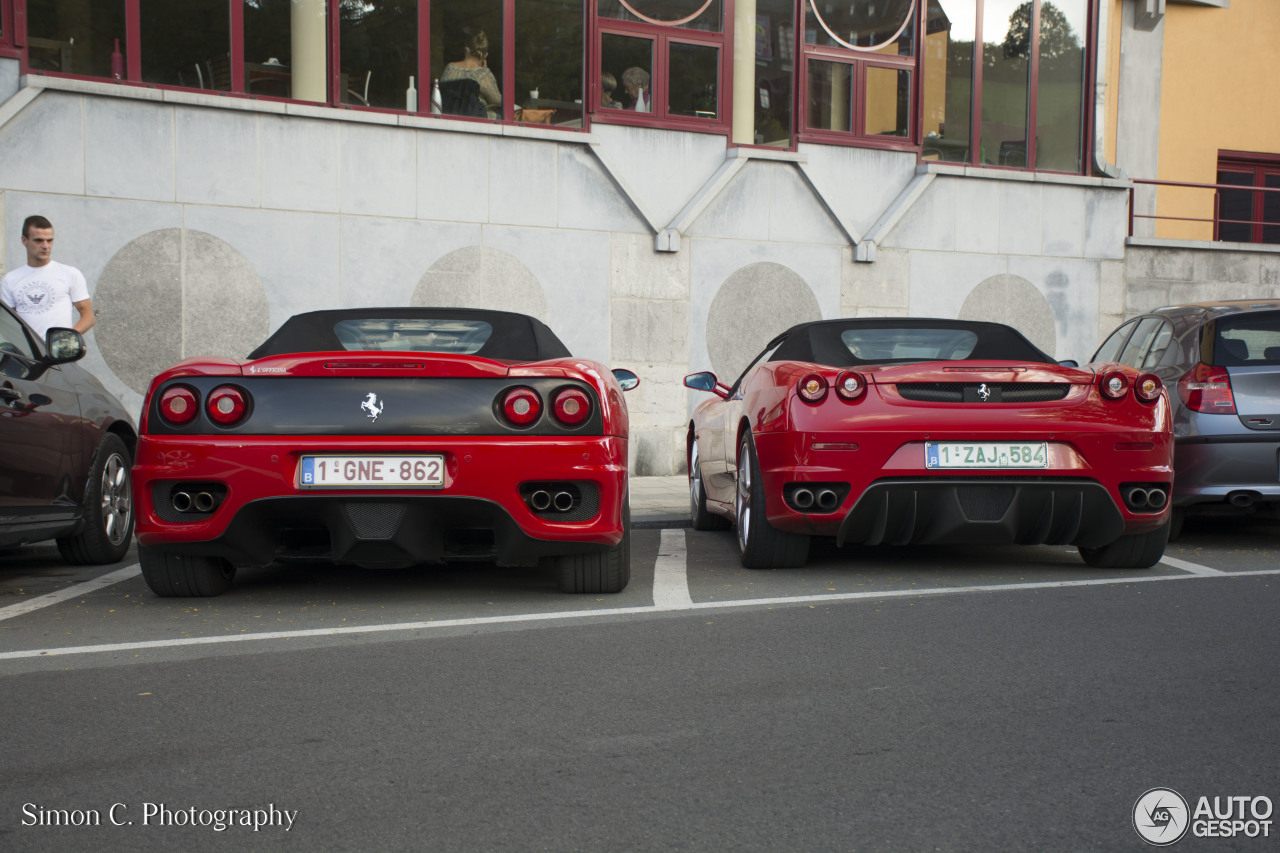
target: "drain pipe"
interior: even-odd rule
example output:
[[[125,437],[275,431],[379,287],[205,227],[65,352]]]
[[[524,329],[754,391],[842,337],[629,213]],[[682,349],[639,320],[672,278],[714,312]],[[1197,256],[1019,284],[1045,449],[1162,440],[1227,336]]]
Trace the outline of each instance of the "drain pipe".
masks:
[[[1118,165],[1109,163],[1105,160],[1106,100],[1105,96],[1107,84],[1106,70],[1107,46],[1111,0],[1100,0],[1097,6],[1098,12],[1095,22],[1095,42],[1096,50],[1095,73],[1095,109],[1093,155],[1093,165],[1095,172],[1109,178],[1128,179],[1127,174]]]

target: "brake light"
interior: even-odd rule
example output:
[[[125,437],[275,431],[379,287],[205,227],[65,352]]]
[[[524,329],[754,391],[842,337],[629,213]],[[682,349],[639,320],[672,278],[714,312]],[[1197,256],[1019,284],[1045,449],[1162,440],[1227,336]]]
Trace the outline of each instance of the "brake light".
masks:
[[[1147,373],[1139,376],[1134,384],[1134,394],[1141,401],[1147,403],[1155,402],[1159,398],[1163,384],[1159,377],[1153,374]]]
[[[191,422],[198,413],[198,401],[195,391],[187,386],[177,385],[168,388],[161,395],[159,403],[159,410],[162,418],[171,424],[180,426]]]
[[[542,403],[540,398],[534,390],[526,387],[518,387],[508,391],[503,398],[502,403],[503,412],[508,421],[517,426],[526,426],[537,420],[541,412]]]
[[[835,385],[837,395],[844,400],[849,401],[858,400],[866,391],[866,380],[861,374],[854,372],[842,372],[837,377]]]
[[[797,386],[798,395],[806,402],[816,404],[824,399],[828,390],[828,384],[826,378],[819,374],[807,374],[800,380]]]
[[[1229,375],[1225,367],[1217,367],[1199,362],[1195,367],[1181,378],[1178,383],[1178,393],[1185,406],[1192,411],[1221,414],[1235,414],[1236,410]]]
[[[244,418],[248,409],[248,401],[244,392],[239,388],[227,385],[219,387],[209,394],[206,404],[206,410],[210,419],[222,426],[232,426]]]
[[[1120,400],[1127,394],[1129,385],[1127,377],[1121,371],[1113,371],[1102,375],[1099,384],[1101,392],[1106,398],[1113,400]]]
[[[553,411],[557,420],[567,425],[572,426],[582,423],[590,415],[591,406],[589,397],[582,391],[576,388],[568,388],[560,391],[554,396]]]

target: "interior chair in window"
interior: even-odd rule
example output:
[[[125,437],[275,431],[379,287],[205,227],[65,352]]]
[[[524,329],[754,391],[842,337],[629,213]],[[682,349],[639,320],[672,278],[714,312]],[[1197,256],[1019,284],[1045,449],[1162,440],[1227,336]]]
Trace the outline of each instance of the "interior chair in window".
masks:
[[[206,71],[201,84],[201,88],[208,88],[221,91],[231,91],[231,65],[229,55],[224,54],[210,59],[206,62]]]
[[[372,71],[368,70],[364,79],[363,89],[359,90],[352,88],[347,85],[348,81],[347,75],[343,74],[343,81],[345,90],[344,101],[348,103],[357,102],[362,105],[369,106],[368,96]]]
[[[442,111],[448,114],[486,118],[488,114],[484,104],[479,97],[480,87],[479,82],[473,79],[458,79],[438,82],[442,101]]]

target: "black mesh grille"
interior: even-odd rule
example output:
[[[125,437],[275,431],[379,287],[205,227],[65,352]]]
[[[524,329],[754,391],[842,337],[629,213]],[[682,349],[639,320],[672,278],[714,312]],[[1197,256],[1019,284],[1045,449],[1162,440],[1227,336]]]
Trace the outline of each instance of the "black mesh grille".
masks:
[[[353,502],[344,504],[345,512],[354,532],[358,538],[368,540],[379,540],[392,538],[398,529],[406,509],[403,504],[378,502]]]
[[[931,382],[927,383],[900,383],[896,385],[897,391],[903,398],[914,401],[959,403],[969,399],[975,402],[984,402],[976,395],[983,384],[994,394],[990,402],[1022,403],[1054,401],[1064,399],[1072,387],[1066,383],[961,383]]]
[[[1004,517],[1015,496],[1014,486],[1004,485],[970,485],[957,487],[957,495],[962,510],[966,518],[971,521],[997,521]]]

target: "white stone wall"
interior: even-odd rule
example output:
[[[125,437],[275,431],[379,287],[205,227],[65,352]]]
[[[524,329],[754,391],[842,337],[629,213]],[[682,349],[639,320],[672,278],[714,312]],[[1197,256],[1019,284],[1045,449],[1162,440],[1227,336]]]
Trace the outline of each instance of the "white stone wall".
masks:
[[[771,336],[798,321],[841,316],[974,316],[1015,324],[1060,358],[1083,357],[1124,312],[1126,200],[1122,184],[954,167],[919,168],[912,153],[807,145],[796,152],[728,151],[721,136],[597,125],[587,134],[346,111],[71,81],[46,81],[43,92],[27,80],[0,110],[0,219],[8,266],[22,259],[19,224],[32,211],[51,217],[58,231],[57,257],[84,270],[100,314],[86,364],[134,410],[150,376],[176,358],[198,354],[241,356],[292,313],[343,306],[451,304],[520,309],[546,319],[575,353],[638,372],[643,384],[630,395],[633,470],[638,474],[681,473],[688,413],[701,395],[682,388],[684,374],[710,368],[730,382]],[[856,262],[853,244],[875,238],[875,262]]]

